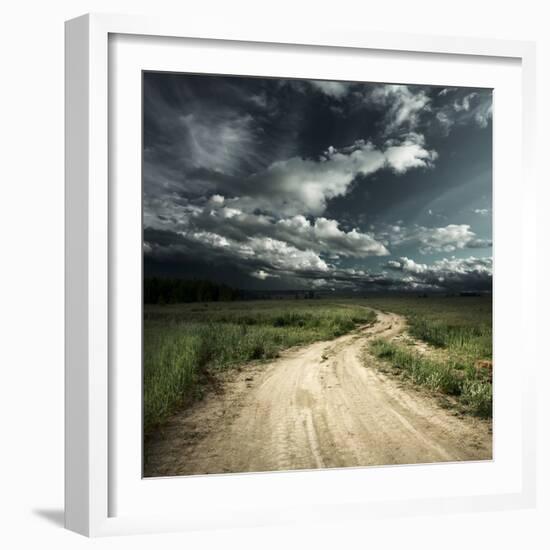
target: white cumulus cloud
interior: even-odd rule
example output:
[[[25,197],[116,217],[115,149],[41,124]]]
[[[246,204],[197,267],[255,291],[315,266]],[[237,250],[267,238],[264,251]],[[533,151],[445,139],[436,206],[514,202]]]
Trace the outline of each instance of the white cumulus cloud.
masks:
[[[391,260],[385,264],[389,269],[401,272],[405,275],[404,280],[414,283],[442,289],[461,289],[490,290],[492,283],[492,257],[478,258],[472,256],[467,258],[444,258],[431,264],[419,263],[407,257],[402,257],[398,260]]]
[[[479,239],[469,224],[451,224],[441,227],[428,227],[415,225],[411,227],[403,227],[399,233],[389,231],[378,236],[379,240],[384,241],[386,238],[390,244],[396,246],[406,244],[416,244],[422,254],[428,254],[436,252],[451,252],[462,249],[469,248],[484,248],[492,246],[492,242],[487,239]]]
[[[266,170],[256,173],[246,182],[242,192],[235,204],[247,211],[262,210],[288,216],[302,214],[319,215],[323,213],[329,200],[346,194],[353,180],[359,175],[367,176],[384,168],[388,168],[400,174],[415,168],[431,168],[437,157],[437,152],[426,148],[422,136],[412,133],[399,140],[393,140],[387,144],[386,148],[378,149],[371,142],[357,141],[353,145],[339,150],[331,146],[318,160],[296,157],[272,163]]]

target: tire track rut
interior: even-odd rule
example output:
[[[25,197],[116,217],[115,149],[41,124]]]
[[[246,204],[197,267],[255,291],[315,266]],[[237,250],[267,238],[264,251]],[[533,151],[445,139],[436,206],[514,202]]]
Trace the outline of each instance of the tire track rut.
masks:
[[[283,352],[280,358],[268,364],[252,364],[225,376],[222,395],[211,395],[198,404],[173,416],[163,430],[147,442],[145,476],[191,475],[211,473],[246,472],[476,460],[492,459],[492,438],[489,422],[474,418],[458,416],[440,407],[433,398],[408,388],[377,370],[365,346],[369,339],[379,336],[393,338],[405,330],[405,319],[393,313],[377,312],[377,323],[328,342],[318,342]]]

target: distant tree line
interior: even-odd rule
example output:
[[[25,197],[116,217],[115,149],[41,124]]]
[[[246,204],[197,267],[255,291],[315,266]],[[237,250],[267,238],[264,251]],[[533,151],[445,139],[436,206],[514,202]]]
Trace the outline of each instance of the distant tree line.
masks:
[[[224,284],[219,284],[211,281],[203,280],[188,280],[173,278],[154,278],[145,278],[144,283],[144,302],[148,304],[164,304],[190,302],[203,302],[232,301],[241,299],[241,292]]]

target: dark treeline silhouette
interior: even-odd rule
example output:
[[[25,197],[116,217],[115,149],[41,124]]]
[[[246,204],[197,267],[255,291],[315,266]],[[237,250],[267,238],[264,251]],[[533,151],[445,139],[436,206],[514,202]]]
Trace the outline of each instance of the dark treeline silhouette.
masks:
[[[200,302],[216,302],[221,301],[226,302],[240,300],[283,300],[287,299],[307,300],[325,298],[366,298],[370,296],[381,296],[380,292],[341,292],[286,289],[288,290],[254,290],[236,289],[226,285],[207,280],[154,277],[145,277],[144,282],[144,303],[149,304],[166,304]],[[417,294],[417,298],[427,298],[431,296],[463,297],[491,295],[492,293],[467,291],[453,293],[438,292]],[[413,292],[394,292],[389,294],[396,296],[410,296]]]
[[[192,302],[203,302],[232,301],[241,299],[241,292],[226,285],[204,280],[188,280],[173,278],[145,278],[144,283],[144,302],[147,304],[162,304]]]
[[[208,280],[155,277],[145,277],[144,282],[144,303],[149,304],[173,304],[178,303],[231,301],[242,300],[258,300],[311,299],[320,298],[319,294],[311,290],[263,290],[265,291],[236,289],[224,284],[216,283]]]

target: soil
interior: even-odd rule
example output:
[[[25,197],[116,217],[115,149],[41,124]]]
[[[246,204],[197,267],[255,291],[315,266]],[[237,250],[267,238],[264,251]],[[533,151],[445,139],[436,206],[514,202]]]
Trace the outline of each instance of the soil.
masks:
[[[441,406],[436,398],[413,388],[379,369],[375,358],[369,354],[367,344],[373,337],[402,338],[406,325],[404,318],[392,313],[377,312],[377,322],[336,339],[287,350],[273,362],[252,364],[228,372],[219,378],[216,390],[208,394],[203,400],[173,416],[163,428],[145,442],[145,477],[269,471],[481,460],[492,459],[491,422],[459,414]]]

